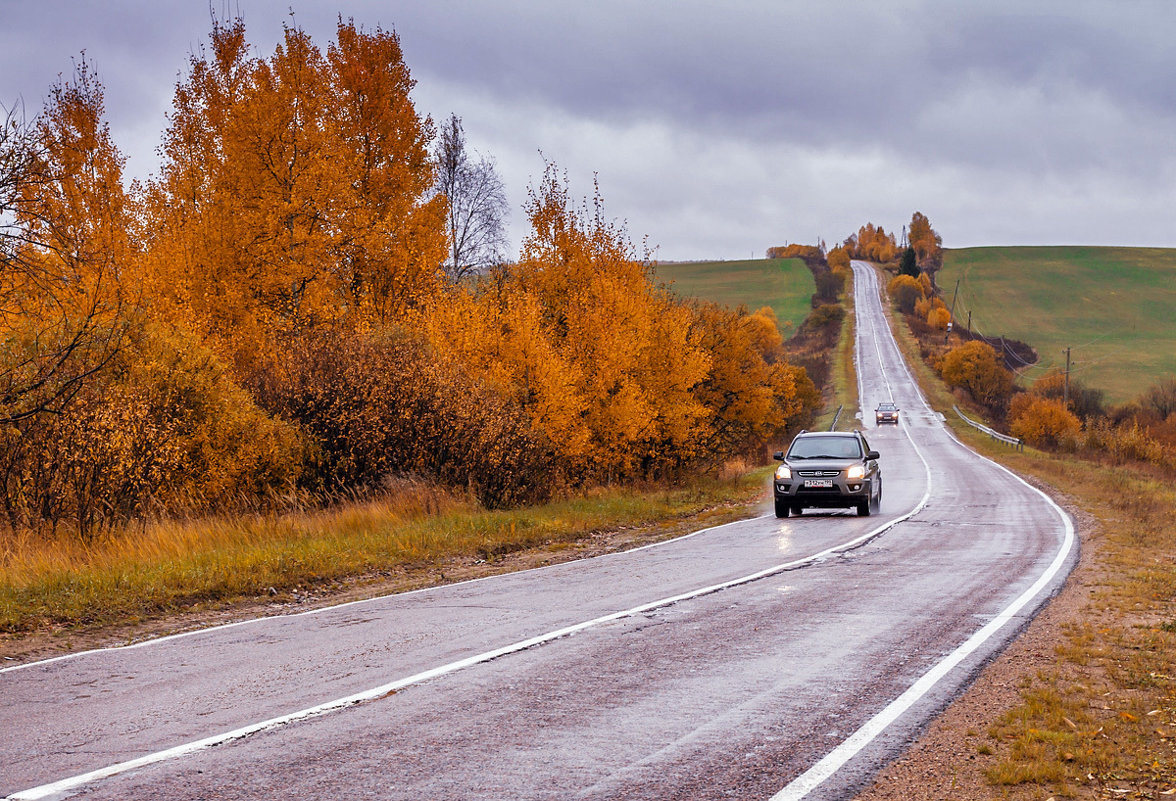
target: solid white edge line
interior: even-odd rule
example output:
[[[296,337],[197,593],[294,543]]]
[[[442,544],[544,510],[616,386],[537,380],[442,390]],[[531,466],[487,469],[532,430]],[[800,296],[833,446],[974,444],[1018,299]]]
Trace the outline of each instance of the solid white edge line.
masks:
[[[924,507],[929,498],[929,490],[912,510],[881,525],[860,536],[812,555],[768,568],[746,576],[662,599],[565,627],[403,678],[348,696],[285,715],[280,716],[133,759],[17,792],[5,797],[6,801],[35,801],[129,771],[192,753],[293,722],[318,716],[390,694],[406,687],[549,642],[607,623],[751,582],[822,560],[827,557],[859,547],[916,514]]]
[[[923,697],[945,676],[993,636],[1044,589],[1065,564],[1074,543],[1074,529],[1069,516],[1047,495],[1013,474],[1017,478],[1043,497],[1061,517],[1065,530],[1063,545],[1048,568],[1037,581],[1003,611],[923,675],[903,693],[868,721],[835,749],[773,796],[769,801],[798,801],[834,774]]]
[[[1042,497],[1059,516],[1065,530],[1062,546],[1046,571],[1010,605],[924,674],[910,687],[819,761],[771,797],[770,801],[799,801],[834,774],[923,697],[946,675],[993,636],[1045,588],[1063,567],[1075,543],[1075,534],[1071,518],[1056,502],[1040,489],[1030,484],[1010,469],[972,450],[958,440],[946,425],[940,424],[950,438],[980,459],[996,466]]]

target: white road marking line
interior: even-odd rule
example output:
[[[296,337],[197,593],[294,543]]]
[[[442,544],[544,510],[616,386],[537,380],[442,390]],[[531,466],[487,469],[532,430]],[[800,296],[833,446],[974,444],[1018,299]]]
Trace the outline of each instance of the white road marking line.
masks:
[[[992,637],[1044,589],[1063,567],[1075,543],[1074,529],[1070,516],[1047,495],[1004,466],[967,448],[941,423],[941,428],[955,441],[980,459],[996,466],[1042,497],[1059,516],[1065,529],[1062,545],[1051,564],[1035,583],[994,618],[923,675],[903,693],[884,708],[832,751],[773,796],[769,801],[799,801],[834,774],[923,697],[947,674]]]
[[[192,753],[290,723],[315,717],[383,696],[395,691],[469,667],[566,637],[600,625],[765,578],[783,572],[820,561],[830,556],[857,548],[918,513],[929,499],[929,490],[912,510],[846,542],[828,548],[812,555],[761,570],[743,577],[686,592],[545,633],[375,687],[349,696],[187,743],[140,757],[14,793],[6,797],[6,801],[34,801],[72,790],[86,784]]]
[[[278,622],[330,612],[357,605],[368,604],[420,594],[437,592],[461,586],[567,566],[572,562],[565,562],[531,568],[524,570],[487,576],[397,593],[393,593],[296,612],[262,616],[148,639],[128,644],[102,647],[74,652],[31,662],[0,668],[0,674],[18,671],[85,656],[109,652],[119,652],[152,646],[180,639],[207,634],[237,627],[270,622]],[[618,557],[644,550],[672,544],[722,528],[772,517],[769,513],[704,528],[681,536],[620,551],[592,556],[580,561]]]

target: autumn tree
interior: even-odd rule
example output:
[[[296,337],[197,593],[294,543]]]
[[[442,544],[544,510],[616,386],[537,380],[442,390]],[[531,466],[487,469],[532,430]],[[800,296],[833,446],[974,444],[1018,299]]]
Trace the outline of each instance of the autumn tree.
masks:
[[[1012,391],[1012,376],[998,359],[996,352],[991,346],[981,341],[973,340],[954,347],[945,354],[940,365],[940,375],[949,386],[966,389],[976,401],[994,410],[1002,408]]]
[[[765,258],[772,259],[778,259],[797,258],[815,261],[824,260],[824,255],[820,246],[805,245],[794,243],[783,246],[774,246],[767,249]]]
[[[1061,443],[1078,435],[1081,429],[1081,422],[1060,400],[1043,397],[1034,393],[1020,393],[1010,402],[1008,415],[1011,433],[1033,446],[1055,448]]]
[[[113,143],[104,116],[103,88],[88,63],[82,58],[71,79],[54,85],[43,112],[30,124],[14,114],[8,114],[0,131],[0,370],[0,421],[12,421],[61,407],[113,358],[124,336],[127,325],[122,285],[133,251],[128,230],[132,216],[122,181],[122,158]]]
[[[1060,370],[1052,370],[1033,382],[1030,392],[1039,397],[1068,402],[1067,407],[1081,419],[1106,416],[1103,391],[1088,387],[1079,379],[1072,377],[1067,381],[1066,375]]]
[[[708,375],[695,389],[695,395],[712,412],[704,434],[706,450],[720,458],[732,455],[764,455],[765,443],[782,441],[789,430],[807,424],[820,402],[820,396],[804,368],[787,363],[774,311],[766,307],[750,314],[745,308],[731,309],[712,303],[699,303],[696,308],[694,325],[699,334],[699,342],[711,355],[711,368]]]
[[[340,19],[336,38],[323,53],[301,29],[287,27],[282,41],[268,59],[249,57],[243,22],[213,26],[210,56],[193,54],[186,79],[178,84],[164,145],[162,177],[151,189],[152,238],[150,245],[157,290],[189,313],[195,325],[244,359],[256,351],[256,344],[275,332],[350,320],[390,321],[431,297],[438,289],[445,249],[443,198],[429,198],[434,176],[428,148],[433,136],[431,123],[417,114],[408,96],[413,84],[396,35],[378,28],[368,32]]]
[[[830,250],[827,255],[826,260],[830,268],[835,272],[840,270],[849,271],[851,268],[851,258],[847,249],[843,246],[837,246]]]
[[[915,310],[916,303],[924,297],[923,288],[917,280],[905,275],[899,275],[889,281],[887,291],[895,305],[902,312],[908,314]]]
[[[531,189],[527,209],[532,227],[516,269],[496,280],[458,288],[429,312],[426,325],[432,346],[445,358],[458,357],[481,381],[500,390],[526,410],[560,455],[559,463],[580,481],[663,476],[698,463],[713,463],[731,454],[758,452],[765,437],[774,437],[809,417],[820,400],[805,371],[785,361],[781,338],[772,313],[687,305],[655,282],[648,256],[636,252],[623,226],[606,219],[598,191],[592,203],[576,204],[555,166],[548,164],[541,182]]]
[[[909,226],[908,239],[910,248],[914,250],[918,266],[921,271],[934,275],[942,266],[943,261],[942,248],[942,239],[933,229],[928,218],[920,212],[916,211],[913,215]]]
[[[887,263],[895,260],[897,252],[897,244],[893,235],[887,232],[880,226],[876,226],[872,223],[867,223],[859,229],[857,233],[847,238],[843,246],[855,257],[880,263]]]
[[[522,288],[541,305],[544,325],[554,346],[576,365],[575,389],[582,405],[581,418],[592,435],[591,459],[604,474],[652,475],[692,458],[698,430],[708,413],[693,395],[693,387],[706,376],[710,359],[690,333],[690,311],[653,282],[649,256],[636,253],[623,226],[607,219],[598,189],[591,208],[575,206],[554,165],[548,164],[541,182],[530,190],[527,208],[533,232],[525,239],[517,271]]]
[[[436,191],[447,199],[446,230],[449,242],[449,256],[445,266],[450,278],[455,281],[501,261],[506,242],[505,229],[508,207],[504,186],[492,160],[487,157],[476,157],[468,150],[460,117],[452,114],[438,136],[436,154]]]
[[[941,331],[946,330],[951,320],[950,310],[940,302],[940,303],[929,310],[925,318],[929,326],[933,329]]]

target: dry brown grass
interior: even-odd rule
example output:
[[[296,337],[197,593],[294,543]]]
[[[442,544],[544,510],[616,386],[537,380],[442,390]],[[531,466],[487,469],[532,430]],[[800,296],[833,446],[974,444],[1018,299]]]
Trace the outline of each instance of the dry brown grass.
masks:
[[[424,484],[406,484],[378,499],[343,504],[331,510],[159,522],[139,528],[110,532],[88,546],[72,537],[47,537],[28,534],[0,536],[0,632],[19,633],[69,626],[88,627],[153,619],[253,598],[287,598],[363,575],[387,575],[395,571],[425,570],[455,556],[491,562],[507,554],[544,545],[572,543],[603,530],[682,519],[726,503],[736,515],[756,501],[767,481],[766,468],[749,471],[736,463],[721,480],[699,480],[685,486],[601,489],[549,504],[488,512],[469,501]]]

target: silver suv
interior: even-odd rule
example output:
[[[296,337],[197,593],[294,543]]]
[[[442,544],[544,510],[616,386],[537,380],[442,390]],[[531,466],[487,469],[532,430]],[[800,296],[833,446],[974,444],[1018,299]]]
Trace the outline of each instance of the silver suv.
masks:
[[[806,507],[835,508],[839,507],[856,508],[859,516],[867,516],[878,509],[882,495],[882,481],[878,451],[871,450],[861,431],[845,432],[802,432],[796,436],[786,454],[778,451],[773,457],[783,463],[776,469],[773,485],[776,518],[784,518],[791,514],[799,516]]]

